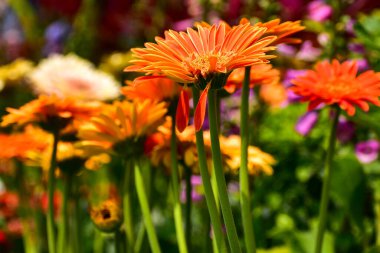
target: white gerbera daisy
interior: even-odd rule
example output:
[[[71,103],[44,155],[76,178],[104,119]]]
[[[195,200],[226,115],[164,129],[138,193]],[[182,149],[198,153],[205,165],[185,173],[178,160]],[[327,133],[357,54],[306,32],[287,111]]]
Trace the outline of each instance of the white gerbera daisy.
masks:
[[[110,75],[98,70],[89,62],[75,55],[71,54],[65,56],[56,54],[51,56],[48,58],[41,61],[37,67],[33,70],[29,76],[31,82],[36,93],[39,94],[55,95],[63,98],[70,97],[81,100],[96,100],[100,101],[113,99],[120,95],[120,87],[116,80]]]

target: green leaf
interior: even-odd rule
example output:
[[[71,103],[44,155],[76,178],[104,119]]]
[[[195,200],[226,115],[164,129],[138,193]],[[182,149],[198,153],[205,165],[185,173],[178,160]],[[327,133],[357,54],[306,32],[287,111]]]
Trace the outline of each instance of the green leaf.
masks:
[[[331,179],[331,195],[336,204],[344,209],[356,226],[363,229],[363,213],[365,188],[366,184],[365,175],[362,166],[352,154],[350,154],[343,157],[337,157],[334,162],[332,170]]]
[[[259,249],[258,248],[257,253],[291,253],[291,250],[286,246],[279,246],[281,247],[277,247],[269,249]]]
[[[371,248],[368,250],[364,252],[366,253],[380,253],[380,247],[378,246],[376,246]]]
[[[317,225],[315,222],[313,225],[313,230],[305,231],[299,231],[295,232],[294,237],[291,242],[292,251],[290,252],[295,253],[313,253],[315,249],[315,244]],[[324,237],[324,241],[323,245],[322,250],[323,253],[333,253],[335,252],[334,247],[334,238],[332,234],[326,231]]]

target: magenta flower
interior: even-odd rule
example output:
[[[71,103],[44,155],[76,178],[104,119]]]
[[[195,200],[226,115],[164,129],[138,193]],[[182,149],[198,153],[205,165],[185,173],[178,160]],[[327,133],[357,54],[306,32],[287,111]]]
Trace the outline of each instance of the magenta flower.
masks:
[[[363,45],[359,43],[349,43],[348,45],[348,49],[353,52],[359,54],[363,54],[365,53],[365,49]]]
[[[204,197],[202,191],[202,181],[201,176],[197,175],[192,175],[191,178],[192,191],[191,192],[191,200],[194,204],[195,203],[202,201]],[[186,186],[184,182],[183,182],[182,186],[182,190],[180,195],[180,199],[182,203],[186,203],[187,202],[186,195]]]
[[[345,25],[345,29],[348,34],[352,36],[356,35],[355,34],[354,26],[356,22],[356,20],[350,17],[346,23]]]
[[[306,73],[306,70],[300,70],[292,69],[288,69],[285,73],[284,77],[283,84],[286,88],[290,88],[288,87],[292,86],[291,80],[296,78],[297,76],[302,75]],[[287,101],[288,103],[292,103],[300,101],[301,97],[289,89],[287,89]]]
[[[346,143],[352,139],[355,133],[355,127],[354,123],[349,121],[342,117],[338,119],[340,120],[339,121],[337,127],[337,133],[336,131],[337,137],[337,139],[342,143]]]
[[[379,151],[380,149],[380,145],[379,141],[375,140],[367,140],[369,141],[365,141],[357,143],[355,148],[355,152],[356,156],[360,162],[365,164],[370,163],[374,161],[378,158]]]
[[[308,135],[315,125],[318,120],[318,112],[316,111],[309,111],[300,117],[295,127],[295,130],[300,134],[304,136]]]
[[[187,28],[192,27],[194,23],[194,19],[190,18],[188,19],[186,19],[178,21],[173,24],[173,29],[177,31],[186,31]]]
[[[325,21],[331,17],[333,10],[331,6],[326,4],[324,1],[320,0],[316,0],[311,2],[308,4],[308,18],[317,22],[321,22]]]
[[[292,46],[285,44],[279,44],[277,47],[277,51],[282,55],[287,57],[291,57],[295,55],[296,53],[296,48],[293,46]]]
[[[311,41],[307,40],[302,44],[300,49],[298,53],[296,54],[296,58],[297,58],[304,61],[312,62],[314,61],[321,55],[322,51],[320,48],[314,47]]]
[[[360,72],[363,72],[367,70],[369,70],[370,67],[368,62],[367,60],[363,58],[364,59],[356,59],[357,64],[358,68],[359,73]]]

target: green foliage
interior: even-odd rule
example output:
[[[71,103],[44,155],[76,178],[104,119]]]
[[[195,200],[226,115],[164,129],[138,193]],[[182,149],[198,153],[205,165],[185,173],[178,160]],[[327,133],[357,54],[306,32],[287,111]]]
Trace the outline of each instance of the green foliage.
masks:
[[[362,43],[366,48],[368,54],[368,58],[371,64],[377,71],[380,70],[380,32],[379,28],[380,24],[380,11],[375,11],[370,15],[361,15],[358,21],[355,25],[355,32],[358,41]]]

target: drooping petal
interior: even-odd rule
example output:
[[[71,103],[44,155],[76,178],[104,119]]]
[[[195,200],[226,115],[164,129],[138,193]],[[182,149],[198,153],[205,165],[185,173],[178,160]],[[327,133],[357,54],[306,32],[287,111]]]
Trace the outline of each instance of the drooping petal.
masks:
[[[182,133],[188,124],[189,118],[189,98],[186,90],[184,89],[182,89],[179,99],[176,112],[176,121],[177,129]]]
[[[196,107],[194,118],[194,123],[196,131],[199,131],[201,128],[203,124],[205,116],[206,108],[207,97],[209,88],[210,88],[210,84],[208,84],[201,94],[200,98]]]

